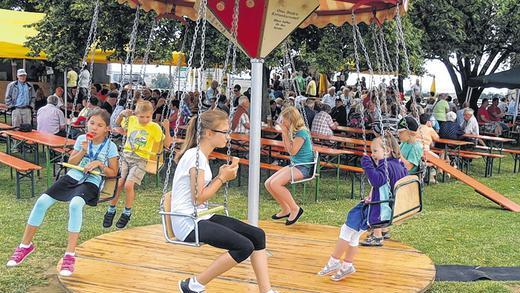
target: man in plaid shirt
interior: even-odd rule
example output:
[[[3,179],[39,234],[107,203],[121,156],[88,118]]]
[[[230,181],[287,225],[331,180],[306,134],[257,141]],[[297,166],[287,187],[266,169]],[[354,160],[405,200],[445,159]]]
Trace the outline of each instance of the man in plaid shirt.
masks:
[[[323,105],[321,104],[316,104],[315,107],[316,114],[313,121],[311,131],[319,134],[326,135],[333,135],[333,130],[334,128],[335,130],[338,125],[337,123],[333,121],[331,116],[325,111]]]

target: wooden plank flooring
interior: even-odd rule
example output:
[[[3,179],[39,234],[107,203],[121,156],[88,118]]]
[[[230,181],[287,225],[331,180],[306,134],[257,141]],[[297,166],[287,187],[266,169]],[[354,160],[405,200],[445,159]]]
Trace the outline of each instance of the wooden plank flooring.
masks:
[[[338,227],[298,223],[296,226],[287,227],[281,222],[260,222],[261,227],[266,231],[268,251],[272,254],[269,259],[269,268],[271,280],[274,287],[280,292],[422,292],[431,285],[435,277],[435,269],[432,261],[418,250],[395,241],[385,241],[385,246],[380,248],[360,248],[355,264],[357,272],[345,280],[337,283],[316,274],[328,259],[339,233]],[[77,250],[76,271],[72,277],[59,277],[61,281],[67,289],[73,292],[177,292],[177,282],[202,270],[224,251],[206,245],[198,248],[165,243],[160,225],[152,225],[104,234],[83,243]],[[245,261],[209,284],[206,292],[258,292],[254,273],[249,261]]]

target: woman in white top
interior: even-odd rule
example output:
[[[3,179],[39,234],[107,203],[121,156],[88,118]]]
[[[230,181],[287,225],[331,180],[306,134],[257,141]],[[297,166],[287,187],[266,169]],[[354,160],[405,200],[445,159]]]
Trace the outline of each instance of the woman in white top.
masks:
[[[229,123],[227,114],[220,110],[204,112],[201,116],[200,130],[201,134],[198,173],[196,169],[197,155],[197,117],[195,116],[191,119],[187,129],[186,140],[176,157],[177,166],[172,185],[172,212],[190,215],[194,210],[194,203],[198,205],[203,203],[215,195],[222,185],[237,177],[238,163],[221,166],[218,174],[214,179],[209,165],[208,158],[215,148],[222,148],[226,146],[228,138]],[[212,246],[229,250],[220,256],[205,270],[196,276],[179,282],[180,292],[204,292],[206,284],[218,276],[250,257],[253,268],[255,272],[260,293],[273,293],[268,273],[267,255],[265,249],[265,234],[263,230],[226,216],[213,214],[197,219],[198,224],[199,241]],[[172,216],[172,225],[175,236],[182,241],[195,242],[194,222],[189,218]]]

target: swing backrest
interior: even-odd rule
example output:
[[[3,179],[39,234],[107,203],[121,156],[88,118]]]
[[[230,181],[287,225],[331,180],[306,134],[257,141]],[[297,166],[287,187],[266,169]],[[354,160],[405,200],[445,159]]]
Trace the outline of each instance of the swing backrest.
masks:
[[[104,178],[102,187],[100,191],[99,196],[98,203],[104,202],[112,200],[115,196],[116,191],[120,175],[119,173],[118,176],[114,177]]]
[[[422,193],[421,184],[419,179],[417,175],[409,175],[404,177],[397,181],[394,187],[394,191],[393,216],[393,223],[399,222],[414,215],[422,210]]]
[[[157,174],[158,171],[162,169],[162,167],[164,164],[163,150],[163,146],[164,144],[162,139],[161,141],[157,142],[155,142],[153,146],[149,156],[148,161],[146,168],[146,172],[150,174]]]
[[[162,215],[163,219],[163,221],[164,229],[170,239],[175,239],[175,235],[174,234],[170,215]],[[163,203],[164,211],[168,213],[171,212],[171,192],[168,192],[164,194],[164,199]]]

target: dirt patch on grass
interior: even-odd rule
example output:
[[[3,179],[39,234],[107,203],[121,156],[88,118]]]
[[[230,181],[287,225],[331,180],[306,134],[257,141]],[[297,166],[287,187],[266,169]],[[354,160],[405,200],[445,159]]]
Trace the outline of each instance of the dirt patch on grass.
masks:
[[[30,293],[44,293],[42,292],[49,293],[64,293],[68,292],[61,284],[57,276],[56,269],[51,267],[52,268],[49,268],[45,274],[48,283],[46,285],[40,286],[34,286],[30,288],[27,292]]]

